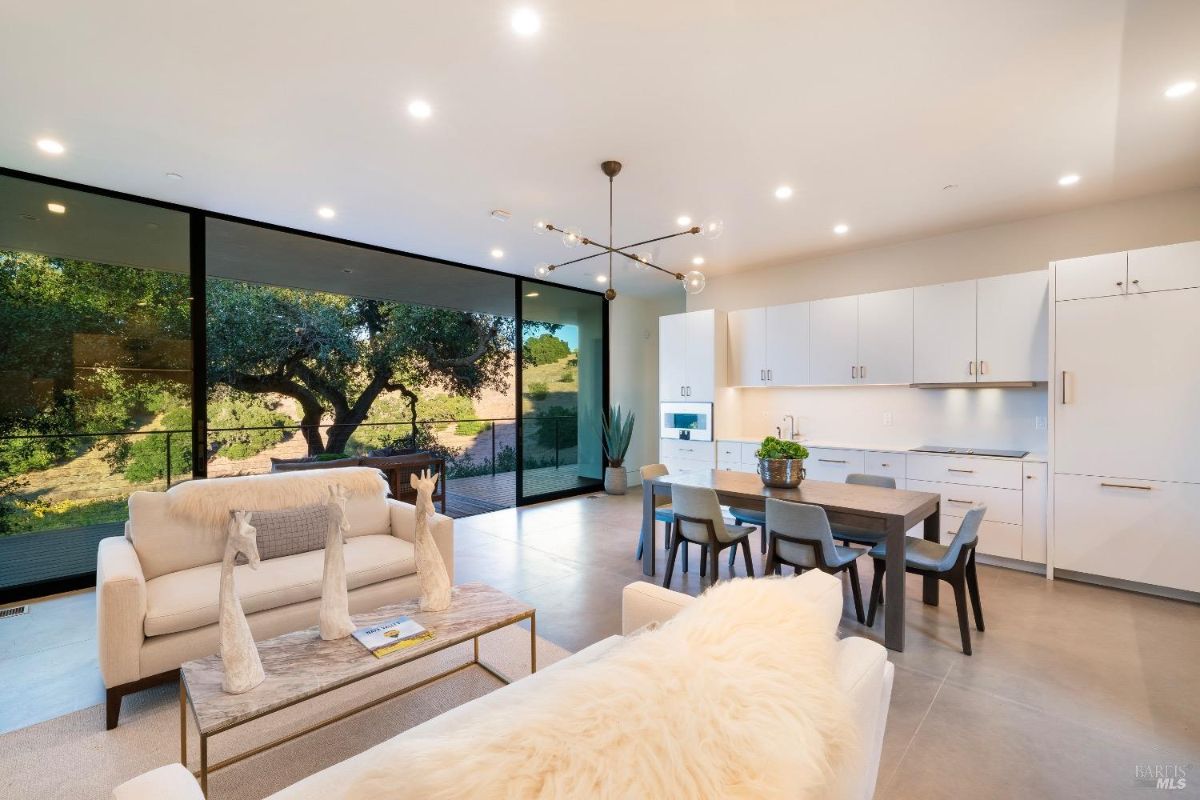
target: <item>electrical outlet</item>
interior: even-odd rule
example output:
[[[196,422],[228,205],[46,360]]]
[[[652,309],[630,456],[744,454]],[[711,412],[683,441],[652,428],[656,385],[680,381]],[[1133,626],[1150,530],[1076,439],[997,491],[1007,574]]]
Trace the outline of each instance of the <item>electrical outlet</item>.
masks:
[[[892,412],[884,412],[883,417],[882,424],[885,426],[891,426],[893,423],[893,417]]]
[[[1047,418],[1043,416],[1035,416],[1035,430],[1042,431],[1046,430],[1047,426]]]

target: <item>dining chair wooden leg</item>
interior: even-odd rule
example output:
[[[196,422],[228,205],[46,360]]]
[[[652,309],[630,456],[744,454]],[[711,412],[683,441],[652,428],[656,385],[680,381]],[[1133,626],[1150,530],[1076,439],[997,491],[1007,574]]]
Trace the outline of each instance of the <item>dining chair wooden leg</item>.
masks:
[[[711,541],[708,547],[709,549],[710,559],[709,568],[710,572],[709,576],[710,585],[714,585],[719,579],[719,555],[720,551],[719,544],[715,541]]]
[[[965,577],[961,571],[956,574],[952,572],[948,581],[953,588],[964,655],[970,656],[972,652],[970,637],[966,594]]]
[[[708,549],[707,545],[700,545],[700,577],[703,578],[707,575]]]
[[[689,570],[689,544],[685,541],[682,545],[682,572],[686,574]]]
[[[746,570],[747,577],[755,577],[751,554],[751,549],[749,543],[749,536],[742,538],[741,543]]]
[[[664,588],[669,589],[675,562],[679,548],[682,542],[682,537],[673,532],[670,542],[670,547],[665,572],[665,576],[663,584]]]
[[[873,627],[875,619],[877,608],[882,602],[882,593],[884,573],[884,565],[881,559],[873,559],[873,580],[866,622],[867,627]]]
[[[730,570],[731,576],[734,565],[737,549],[736,547],[730,549],[728,560],[728,566]]]
[[[760,527],[760,552],[765,555],[767,551],[767,533],[765,524]]]
[[[975,552],[971,551],[966,571],[966,579],[974,614],[975,621],[977,630],[981,632],[985,631],[976,567]]]
[[[636,550],[636,554],[635,558],[639,561],[642,560],[644,547],[644,537],[639,534],[639,539]]]
[[[862,625],[865,621],[861,589],[856,561],[851,561],[848,566],[848,571],[855,608],[857,621]]]

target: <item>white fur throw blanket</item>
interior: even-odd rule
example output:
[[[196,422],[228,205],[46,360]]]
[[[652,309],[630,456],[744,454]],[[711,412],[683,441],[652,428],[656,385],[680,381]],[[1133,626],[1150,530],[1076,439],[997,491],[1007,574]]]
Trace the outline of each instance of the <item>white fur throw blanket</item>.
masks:
[[[346,790],[346,799],[390,798],[515,800],[529,798],[822,798],[830,796],[834,776],[853,744],[849,705],[835,679],[835,633],[794,589],[795,578],[737,579],[715,586],[664,626],[633,635],[594,661],[573,666],[569,662],[539,677],[539,691],[524,694],[521,704],[488,708],[450,734],[402,737]]]
[[[224,530],[231,511],[247,510],[256,511],[277,510],[326,503],[329,497],[329,485],[341,485],[349,496],[363,495],[385,497],[388,489],[386,481],[378,469],[367,467],[344,467],[191,481],[174,486],[165,493],[170,499],[170,514]]]

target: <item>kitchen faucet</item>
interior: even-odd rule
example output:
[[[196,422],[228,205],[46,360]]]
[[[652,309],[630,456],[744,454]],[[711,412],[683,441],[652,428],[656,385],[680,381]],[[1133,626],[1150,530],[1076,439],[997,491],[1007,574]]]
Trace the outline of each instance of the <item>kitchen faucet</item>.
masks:
[[[795,422],[794,414],[783,415],[783,420],[788,421],[789,423],[789,434],[788,441],[794,441],[796,437]]]

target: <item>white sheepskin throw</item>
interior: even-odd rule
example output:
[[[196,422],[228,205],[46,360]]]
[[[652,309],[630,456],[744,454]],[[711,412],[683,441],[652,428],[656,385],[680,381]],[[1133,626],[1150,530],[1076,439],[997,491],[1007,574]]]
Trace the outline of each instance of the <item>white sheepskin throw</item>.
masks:
[[[337,468],[191,481],[174,486],[166,492],[170,502],[170,514],[222,530],[231,512],[241,510],[277,510],[324,503],[328,498],[330,484],[343,487],[348,496],[364,495],[387,496],[387,484],[380,470],[368,467]]]
[[[636,634],[592,662],[555,668],[539,678],[539,691],[524,694],[519,705],[504,704],[480,712],[449,734],[402,737],[346,790],[345,798],[495,799],[556,798],[825,798],[831,796],[836,772],[854,746],[849,704],[835,679],[835,633],[795,588],[796,578],[739,579],[716,585],[664,626]]]

